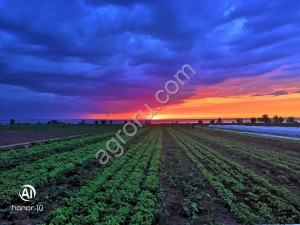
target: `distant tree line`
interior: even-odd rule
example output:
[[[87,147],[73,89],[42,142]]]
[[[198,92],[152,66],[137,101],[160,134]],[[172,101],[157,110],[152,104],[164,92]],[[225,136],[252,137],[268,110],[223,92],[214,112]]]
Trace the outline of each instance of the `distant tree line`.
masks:
[[[276,115],[272,118],[270,118],[268,114],[264,114],[260,117],[251,117],[249,122],[248,123],[254,124],[258,122],[259,123],[263,123],[268,124],[272,123],[277,124],[281,124],[285,122],[288,123],[292,124],[293,123],[297,123],[297,122],[294,117],[288,117],[286,120],[282,117],[278,117],[280,116]],[[220,124],[224,123],[223,122],[222,118],[218,118],[217,120],[213,119],[211,119],[209,123],[212,124],[216,124],[214,123]],[[243,118],[237,118],[236,120],[231,123],[243,124],[244,122]],[[204,123],[202,119],[198,120],[198,125],[202,125]]]
[[[64,123],[57,120],[51,120],[46,123],[48,124],[62,124]]]
[[[112,124],[114,122],[112,120],[106,121],[108,120],[103,119],[99,122],[102,124],[107,124],[109,121],[109,124]],[[96,120],[93,122],[97,125],[100,123],[98,122],[100,121]]]
[[[254,124],[258,122],[259,123],[272,124],[270,123],[278,124],[287,123],[292,124],[297,122],[294,117],[287,117],[287,119],[284,119],[283,117],[276,115],[272,117],[274,118],[270,118],[268,114],[264,114],[260,117],[251,117],[249,122],[248,123]],[[212,124],[222,124],[223,122],[222,118],[218,118],[217,120],[213,119],[211,119],[209,123]],[[56,120],[50,120],[46,123],[49,124],[64,124],[63,122]],[[244,123],[243,118],[237,118],[236,120],[231,123],[243,124]],[[101,124],[105,124],[110,123],[108,124],[113,124],[113,120],[108,121],[104,119],[103,118],[100,122]],[[15,119],[10,119],[9,123],[11,126],[15,124],[16,123]],[[201,119],[198,120],[198,125],[203,125],[204,121]],[[83,118],[82,121],[77,124],[86,124],[86,122]],[[98,125],[100,120],[95,120],[93,124]],[[146,121],[143,123],[147,124],[151,124],[151,121]],[[124,120],[124,124],[127,123],[127,120]],[[41,124],[39,121],[37,124]],[[31,123],[27,123],[25,124],[29,124]],[[130,121],[133,122],[133,120]],[[178,121],[175,122],[178,123]]]
[[[281,124],[285,122],[285,119],[283,117],[279,117],[278,115],[273,116],[273,118],[270,118],[268,114],[264,114],[264,115],[261,116],[263,117],[255,118],[257,117],[252,117],[250,120],[251,123],[254,124],[257,122],[262,123],[267,123],[265,124],[270,123]],[[297,122],[294,117],[289,117],[286,119],[286,123],[297,123]]]

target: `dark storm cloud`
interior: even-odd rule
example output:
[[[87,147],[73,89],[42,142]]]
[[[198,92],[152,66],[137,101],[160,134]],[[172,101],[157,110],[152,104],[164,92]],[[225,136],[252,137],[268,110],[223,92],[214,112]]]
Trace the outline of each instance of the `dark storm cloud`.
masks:
[[[28,117],[43,117],[46,111],[51,109],[54,115],[69,117],[67,112],[105,113],[124,112],[147,102],[153,103],[153,94],[185,64],[189,64],[198,71],[195,79],[177,97],[176,103],[195,94],[193,91],[198,84],[216,84],[233,77],[255,77],[264,73],[284,68],[284,74],[271,79],[284,79],[288,77],[299,77],[300,27],[300,2],[279,0],[275,1],[187,1],[107,1],[93,0],[43,1],[32,0],[28,1],[0,1],[0,84],[4,84],[0,101],[4,108],[7,104],[6,110],[1,112],[1,117],[10,117],[26,103],[36,107],[35,113],[25,112]],[[12,93],[15,98],[9,102],[3,97]],[[69,109],[62,110],[62,101]],[[42,101],[39,96],[47,95]],[[272,95],[288,94],[279,92]],[[25,92],[32,97],[28,98]]]
[[[86,3],[89,4],[96,6],[99,6],[107,4],[113,4],[123,6],[131,6],[138,3],[145,3],[145,1],[141,0],[129,0],[125,1],[111,0],[86,0]]]
[[[285,91],[278,91],[276,92],[271,93],[271,95],[277,96],[286,95],[289,93]]]
[[[252,96],[263,96],[267,95],[280,96],[290,94],[286,91],[277,91],[275,92],[263,94],[257,94]]]

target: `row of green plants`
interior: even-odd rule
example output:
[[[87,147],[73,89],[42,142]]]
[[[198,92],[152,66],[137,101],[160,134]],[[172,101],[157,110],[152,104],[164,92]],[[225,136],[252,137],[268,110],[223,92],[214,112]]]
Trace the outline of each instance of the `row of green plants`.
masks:
[[[13,199],[21,186],[25,184],[30,184],[35,187],[39,187],[51,182],[55,180],[60,175],[76,168],[76,166],[81,165],[86,161],[92,158],[95,154],[95,149],[100,149],[105,147],[105,142],[101,142],[99,143],[90,145],[78,148],[72,151],[64,152],[59,154],[55,154],[46,158],[38,160],[34,162],[18,166],[14,168],[0,173],[0,186],[2,187],[2,191],[0,194],[0,202],[6,204],[7,204]]]
[[[196,132],[185,129],[181,129],[179,130],[193,136],[202,138],[213,143],[217,143],[220,146],[222,146],[231,151],[235,154],[243,155],[265,163],[274,167],[282,170],[289,174],[289,176],[296,179],[300,179],[300,159],[297,157],[274,151],[266,149],[259,148],[256,146],[251,145],[233,141],[218,137],[209,135],[202,132]]]
[[[156,193],[159,187],[159,179],[158,175],[160,166],[161,151],[162,147],[162,134],[160,129],[159,132],[159,137],[155,140],[151,140],[151,142],[154,141],[155,145],[153,150],[153,154],[147,175],[145,181],[142,186],[142,192],[139,194],[136,205],[133,208],[133,212],[129,224],[133,224],[137,225],[144,224],[152,224],[155,218],[155,209],[157,202],[156,197]],[[145,149],[146,151],[149,149]]]
[[[54,154],[48,157],[40,159],[31,163],[21,164],[18,166],[8,170],[0,172],[0,185],[2,190],[0,194],[0,207],[8,204],[16,197],[20,187],[25,184],[30,184],[37,188],[44,186],[45,184],[54,183],[62,175],[70,173],[76,169],[76,167],[84,165],[87,162],[95,163],[95,165],[99,165],[95,158],[95,154],[98,150],[106,148],[106,143],[110,136],[106,136],[108,137],[97,143],[88,145],[81,147],[75,149],[70,151]],[[147,128],[139,130],[139,132],[146,132]],[[131,138],[124,135],[123,139],[127,140]]]
[[[277,158],[274,159],[264,155],[263,153],[268,151],[255,144],[251,145],[236,146],[239,142],[227,144],[225,143],[229,140],[220,137],[209,135],[205,133],[201,132],[196,132],[185,129],[180,129],[181,132],[185,132],[190,135],[196,140],[200,141],[204,145],[209,147],[212,142],[215,150],[221,152],[226,152],[232,155],[228,157],[235,161],[241,159],[246,167],[252,168],[251,164],[255,162],[256,168],[260,168],[260,174],[267,179],[274,178],[276,182],[283,186],[296,185],[300,184],[300,178],[299,171],[290,168],[286,165],[284,161],[281,161],[278,158],[285,157],[283,154],[277,155]],[[282,150],[290,159],[295,160],[294,164],[297,166],[300,162],[297,162],[299,157],[297,153],[288,151]],[[256,156],[249,151],[247,147],[251,148],[262,153],[260,156]],[[270,148],[269,153],[271,156],[272,152],[278,153],[273,148],[273,152]],[[203,129],[204,132],[207,129]]]
[[[292,152],[286,152],[282,153],[275,150],[275,151],[271,149],[261,149],[261,147],[258,148],[257,146],[229,140],[217,136],[213,136],[203,132],[197,132],[186,129],[179,129],[189,134],[196,136],[200,136],[208,140],[210,140],[221,144],[226,147],[246,149],[251,152],[252,155],[256,155],[259,157],[268,157],[273,159],[271,160],[278,160],[287,163],[288,165],[295,166],[294,169],[300,169],[299,162],[300,164],[300,159],[294,156],[296,155]]]
[[[233,215],[237,218],[239,222],[248,224],[259,223],[291,223],[299,221],[300,217],[300,201],[299,196],[294,195],[284,188],[272,185],[266,180],[240,165],[230,160],[209,148],[201,146],[201,144],[181,132],[171,129],[170,133],[180,146],[197,166],[201,172],[207,179],[218,194],[227,204],[230,208]]]
[[[40,144],[25,148],[25,147],[21,148],[13,149],[6,151],[0,152],[0,169],[3,170],[11,168],[24,163],[32,162],[38,159],[43,158],[59,153],[73,150],[77,148],[96,143],[100,141],[104,140],[113,135],[113,133],[108,133],[104,134],[98,134],[90,136],[78,137],[70,139],[59,141],[55,141],[53,142]]]
[[[165,153],[162,160],[162,168],[160,174],[161,179],[162,183],[167,183],[162,187],[167,187],[174,190],[180,190],[181,194],[183,195],[180,204],[180,209],[178,212],[183,216],[189,218],[189,224],[220,224],[217,217],[215,213],[215,209],[211,201],[212,199],[209,194],[204,192],[207,185],[207,183],[202,175],[197,169],[192,166],[188,164],[182,163],[182,159],[181,150],[176,148],[177,143],[173,143],[167,147],[174,153],[172,154]],[[167,205],[162,205],[166,210],[161,217],[161,222],[170,223],[170,218],[172,217],[167,210]],[[168,138],[167,133],[164,138]],[[163,199],[167,198],[164,194]],[[169,170],[172,169],[172,172]]]
[[[201,143],[196,142],[196,141],[191,138],[188,137],[189,139],[195,141],[193,142],[197,143],[197,145],[203,149],[209,149],[209,147],[201,144]],[[221,157],[224,158],[223,155],[221,155],[221,154],[217,152],[212,150],[213,149],[210,149],[211,153],[217,156],[223,156]],[[233,164],[226,169],[230,170],[233,168],[231,167],[232,165],[236,165],[240,166],[240,165],[231,161],[229,161],[233,163]],[[287,193],[282,194],[284,195]]]
[[[95,130],[98,132],[94,132],[90,134],[83,134],[82,136],[68,137],[63,138],[52,141],[47,141],[40,143],[32,143],[32,145],[28,147],[20,147],[10,148],[6,150],[1,151],[0,153],[1,159],[0,157],[0,162],[5,161],[2,159],[8,159],[17,155],[24,156],[28,154],[34,154],[35,152],[39,152],[39,150],[33,150],[42,146],[43,146],[45,151],[51,150],[51,149],[55,148],[60,145],[69,145],[71,141],[76,140],[80,141],[85,139],[87,140],[90,138],[97,137],[97,135],[101,135],[106,134],[110,134],[117,131],[120,127],[118,126],[105,126],[105,127]],[[77,129],[80,130],[80,127]]]
[[[74,193],[71,197],[64,199],[62,206],[53,211],[49,216],[47,223],[54,224],[65,224],[69,223],[78,224],[120,224],[124,223],[133,224],[150,224],[154,221],[155,192],[158,187],[158,180],[157,176],[159,165],[161,146],[161,131],[157,129],[153,129],[144,140],[131,147],[128,152],[105,167],[98,177]]]

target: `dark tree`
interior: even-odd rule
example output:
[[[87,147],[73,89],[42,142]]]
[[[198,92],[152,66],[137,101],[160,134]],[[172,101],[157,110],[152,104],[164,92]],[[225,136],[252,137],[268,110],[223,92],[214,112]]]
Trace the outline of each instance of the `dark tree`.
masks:
[[[217,123],[221,124],[222,123],[223,123],[222,119],[220,118],[218,118]]]
[[[288,117],[286,121],[288,123],[295,123],[296,122],[294,117]]]
[[[273,123],[279,124],[277,123],[279,123],[279,119],[278,115],[275,115],[273,118]]]
[[[114,121],[110,120],[110,124],[114,123],[112,122]]]
[[[93,122],[97,125],[100,123],[98,122],[100,121],[96,120]]]
[[[251,124],[255,124],[257,121],[258,120],[254,117],[253,116],[250,120]]]
[[[10,119],[10,125],[14,125],[15,124],[15,120],[14,119]]]
[[[271,123],[271,119],[269,118],[268,114],[264,114],[262,117],[262,122],[267,123]]]
[[[198,119],[198,125],[202,125],[203,123],[204,122],[200,119],[199,121]]]
[[[210,124],[214,124],[215,122],[215,120],[213,118],[211,121],[210,119]]]
[[[102,119],[101,122],[101,124],[106,124],[106,120],[104,119]]]
[[[283,123],[284,122],[284,118],[283,117],[279,117],[279,123]]]
[[[49,123],[47,124],[59,124],[62,123],[57,120],[51,120],[47,122]]]
[[[125,120],[124,123],[125,125],[127,122],[127,120]]]
[[[238,124],[242,124],[243,123],[243,119],[241,118],[237,118],[236,121]]]

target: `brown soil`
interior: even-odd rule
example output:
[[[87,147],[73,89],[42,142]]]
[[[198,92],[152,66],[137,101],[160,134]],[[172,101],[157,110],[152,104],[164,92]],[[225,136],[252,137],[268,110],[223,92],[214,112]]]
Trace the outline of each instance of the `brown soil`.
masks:
[[[282,186],[286,188],[293,193],[300,194],[299,183],[300,181],[287,171],[283,171],[273,166],[267,164],[257,159],[253,160],[253,159],[237,152],[233,152],[230,148],[225,147],[215,142],[211,142],[202,137],[198,136],[199,137],[190,135],[191,138],[221,154],[231,160],[239,164],[252,171],[256,174],[263,177],[268,180],[271,184]],[[205,133],[212,136],[217,136],[226,139],[233,138],[230,139],[239,142],[243,142],[259,148],[266,148],[268,141],[272,142],[274,140],[263,140],[255,138],[252,139],[251,144],[248,136],[242,137],[238,136],[238,138],[232,137],[232,134],[227,135],[227,133],[216,131],[212,131],[205,129]],[[285,149],[289,149],[289,143],[282,143]],[[295,144],[291,143],[292,147]],[[271,147],[274,143],[270,145]],[[277,142],[275,139],[275,143]]]
[[[261,137],[249,136],[242,134],[236,133],[232,133],[206,128],[208,129],[201,129],[198,131],[202,132],[202,131],[209,135],[216,136],[229,140],[234,141],[240,142],[254,146],[257,146],[261,148],[272,150],[280,152],[293,153],[299,154],[298,156],[300,157],[300,144],[298,143],[288,141],[284,140],[278,140],[269,138]]]
[[[167,213],[166,218],[159,224],[164,225],[168,224],[175,225],[186,224],[192,222],[192,224],[228,224],[233,225],[238,224],[217,197],[216,193],[210,187],[196,167],[185,154],[183,150],[177,145],[175,140],[170,136],[166,130],[163,131],[163,145],[162,168],[160,177],[163,189],[165,193],[165,198],[164,202]],[[185,189],[189,182],[189,178],[194,179],[190,175],[200,177],[202,182],[192,186],[197,186],[202,194],[208,194],[211,196],[211,200],[202,200],[202,206],[205,210],[197,215],[200,218],[194,220],[183,215],[181,211],[182,207],[181,205],[186,195]]]
[[[49,139],[56,138],[61,138],[71,136],[88,134],[95,133],[95,132],[82,131],[78,130],[73,130],[75,131],[12,131],[1,131],[0,134],[0,146],[6,145],[10,145],[22,143],[26,145],[30,144],[32,142],[44,140],[45,141]]]

